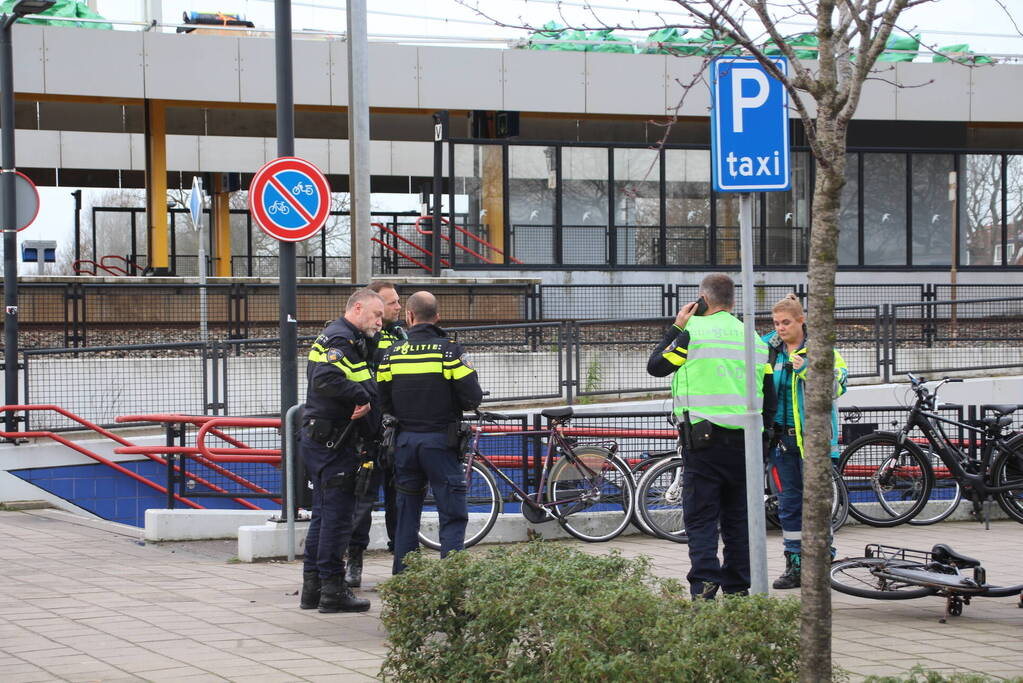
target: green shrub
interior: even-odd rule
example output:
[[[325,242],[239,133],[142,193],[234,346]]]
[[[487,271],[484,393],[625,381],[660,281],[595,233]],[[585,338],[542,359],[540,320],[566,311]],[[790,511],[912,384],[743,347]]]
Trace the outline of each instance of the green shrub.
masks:
[[[677,581],[653,578],[646,558],[626,559],[616,552],[595,557],[557,544],[537,542],[494,549],[481,554],[455,553],[442,561],[419,556],[412,560],[407,571],[380,586],[384,607],[382,620],[389,633],[390,648],[380,674],[399,681],[601,681],[605,680],[766,681],[793,681],[797,679],[799,601],[759,596],[690,602],[687,588]]]
[[[946,675],[945,673],[926,669],[917,664],[904,677],[892,676],[871,676],[865,679],[865,683],[987,683],[1002,679],[989,677],[981,674],[967,673],[955,673]],[[1016,677],[1008,680],[1016,682],[1023,681],[1023,678]]]

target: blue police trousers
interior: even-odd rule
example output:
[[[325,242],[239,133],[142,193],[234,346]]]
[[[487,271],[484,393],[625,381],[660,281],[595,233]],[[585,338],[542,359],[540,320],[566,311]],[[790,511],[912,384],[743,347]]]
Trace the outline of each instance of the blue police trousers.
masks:
[[[688,537],[688,549],[691,565],[687,578],[694,596],[714,592],[719,585],[725,593],[735,593],[748,590],[750,585],[750,573],[744,449],[741,444],[742,431],[736,430],[736,434],[727,441],[716,437],[709,448],[691,451],[687,456],[683,476],[683,515]],[[723,562],[719,560],[718,551],[719,530],[723,546]]]
[[[777,470],[780,489],[778,494],[779,518],[782,528],[784,551],[797,553],[801,552],[801,525],[803,494],[803,461],[795,436],[781,436],[780,443],[771,454],[771,459]]]
[[[327,486],[326,482],[335,474],[341,472],[354,472],[358,465],[359,455],[353,450],[332,451],[320,444],[312,441],[303,435],[299,445],[306,464],[328,462],[316,473],[310,468],[313,485],[312,516],[305,543],[304,560],[304,571],[317,571],[322,580],[344,573],[343,555],[347,548],[353,530],[353,518],[356,502],[351,486]]]
[[[392,572],[396,575],[405,569],[404,556],[419,548],[418,533],[427,483],[433,491],[438,513],[442,557],[455,550],[463,549],[465,532],[468,516],[464,467],[455,449],[447,446],[447,435],[442,432],[400,432],[397,438],[395,457],[395,486],[397,494],[397,524]]]

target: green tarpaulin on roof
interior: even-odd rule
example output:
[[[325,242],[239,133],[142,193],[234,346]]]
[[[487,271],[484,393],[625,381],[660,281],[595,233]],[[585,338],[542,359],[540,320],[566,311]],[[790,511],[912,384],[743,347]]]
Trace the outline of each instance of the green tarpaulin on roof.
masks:
[[[27,16],[20,19],[20,23],[54,26],[66,26],[86,28],[112,30],[113,26],[109,23],[58,21],[49,20],[45,17],[104,19],[102,16],[91,10],[84,1],[68,0],[59,0],[50,8],[40,13]],[[10,13],[17,0],[3,0],[0,4],[0,13]]]
[[[932,58],[932,62],[937,63],[942,63],[951,61],[968,64],[990,64],[995,62],[991,57],[981,55],[977,55],[972,52],[968,44],[956,44],[938,48]]]

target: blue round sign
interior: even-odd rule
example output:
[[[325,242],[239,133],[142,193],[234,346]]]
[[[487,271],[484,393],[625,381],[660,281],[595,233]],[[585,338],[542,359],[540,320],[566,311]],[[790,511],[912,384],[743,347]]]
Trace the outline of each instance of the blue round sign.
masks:
[[[257,172],[250,187],[249,198],[250,210],[260,227],[274,238],[284,241],[301,241],[309,238],[321,228],[329,214],[330,199],[330,189],[325,177],[315,166],[305,160],[293,157],[282,157],[270,162]]]

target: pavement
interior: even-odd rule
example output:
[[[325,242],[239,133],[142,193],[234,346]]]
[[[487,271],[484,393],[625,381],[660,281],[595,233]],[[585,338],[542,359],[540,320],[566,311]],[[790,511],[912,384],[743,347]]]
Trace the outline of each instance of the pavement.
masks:
[[[363,594],[374,602],[368,613],[327,615],[297,609],[300,565],[286,562],[237,563],[235,541],[145,544],[138,529],[80,518],[54,509],[0,513],[0,682],[13,683],[36,681],[354,681],[375,679],[386,650],[386,635],[379,622],[380,602],[373,586],[389,576],[390,556],[383,552],[367,555]],[[983,673],[997,679],[1023,675],[1023,614],[1015,598],[978,599],[946,624],[939,623],[945,602],[934,597],[905,601],[873,601],[833,593],[833,655],[835,665],[848,670],[855,681],[872,674],[902,674],[918,663],[935,670]],[[879,542],[926,549],[938,541],[984,561],[990,583],[1023,583],[1023,529],[1013,521],[999,521],[986,530],[977,523],[957,522],[925,527],[902,526],[889,530],[847,525],[836,538],[840,556],[861,554],[865,543]],[[683,578],[689,566],[685,546],[633,534],[602,545],[568,541],[587,553],[603,553],[614,547],[627,556],[647,555],[658,575]],[[773,531],[768,538],[770,577],[778,575],[783,567],[780,535]]]

